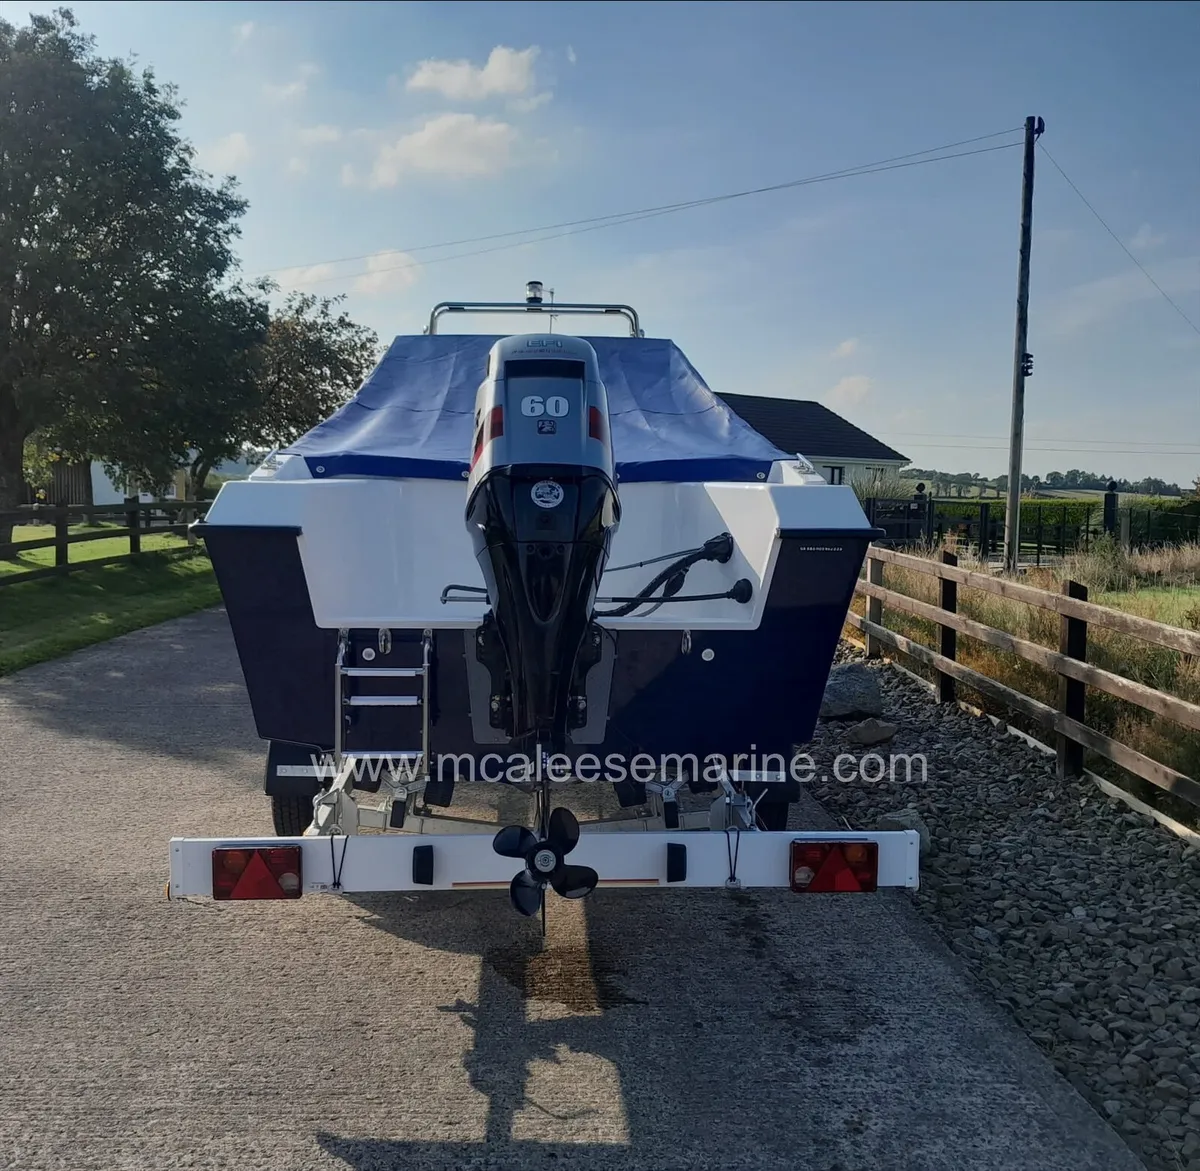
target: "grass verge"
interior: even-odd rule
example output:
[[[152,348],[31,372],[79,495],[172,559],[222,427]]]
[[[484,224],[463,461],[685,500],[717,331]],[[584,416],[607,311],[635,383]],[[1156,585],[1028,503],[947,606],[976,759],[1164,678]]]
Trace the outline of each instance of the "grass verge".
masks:
[[[94,534],[111,529],[114,536],[68,545],[68,559],[72,565],[98,559],[117,556],[129,552],[128,529],[118,525],[105,523],[94,525],[71,525],[68,530],[69,534]],[[21,525],[14,529],[14,539],[17,543],[17,552],[12,558],[0,559],[0,577],[55,565],[56,549],[51,546],[32,550],[20,551],[20,543],[54,537],[55,527],[47,525]],[[170,533],[157,533],[152,529],[142,531],[140,546],[144,554],[185,548],[186,537]]]
[[[1106,546],[1091,554],[1070,559],[1059,569],[1030,570],[1022,580],[1055,591],[1067,577],[1089,585],[1091,601],[1189,629],[1200,629],[1200,545],[1172,549],[1129,554]],[[1095,688],[1088,688],[1085,724],[1186,775],[1200,780],[1200,734]],[[1088,662],[1195,704],[1200,702],[1200,662],[1184,654],[1093,625],[1088,628]],[[958,612],[985,624],[1057,651],[1060,621],[1057,615],[1026,604],[959,585]],[[1058,679],[1054,672],[959,634],[956,657],[959,662],[1026,695],[1057,708]],[[1088,751],[1085,755],[1086,766],[1186,824],[1200,827],[1200,811]],[[935,605],[938,601],[937,579],[894,565],[884,565],[884,586]],[[936,650],[939,632],[934,624],[883,605],[886,627]],[[1000,708],[993,700],[960,684],[962,698],[1045,741],[1047,732]],[[930,679],[931,673],[920,664],[906,663],[915,673]],[[864,613],[863,598],[855,596],[853,610]],[[982,569],[963,560],[963,568]]]
[[[219,604],[221,596],[208,558],[200,548],[170,557],[148,553],[138,559],[74,571],[69,576],[15,583],[0,588],[0,676],[143,627]]]

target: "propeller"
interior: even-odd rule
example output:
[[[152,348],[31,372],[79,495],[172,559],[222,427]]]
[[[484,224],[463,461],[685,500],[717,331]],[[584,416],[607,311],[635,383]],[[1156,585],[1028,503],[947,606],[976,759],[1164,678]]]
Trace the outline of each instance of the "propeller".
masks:
[[[563,898],[583,898],[596,887],[598,880],[597,872],[589,867],[569,864],[563,859],[578,843],[580,832],[576,817],[566,808],[556,808],[551,812],[547,837],[542,839],[523,826],[505,826],[494,836],[493,849],[498,855],[525,860],[525,869],[515,875],[510,885],[510,898],[515,909],[521,914],[528,917],[535,915],[541,906],[547,884]]]

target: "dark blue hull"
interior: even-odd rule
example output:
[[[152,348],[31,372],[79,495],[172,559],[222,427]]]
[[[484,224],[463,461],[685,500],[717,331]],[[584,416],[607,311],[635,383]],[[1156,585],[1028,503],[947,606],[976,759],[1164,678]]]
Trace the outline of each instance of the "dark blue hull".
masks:
[[[627,761],[635,755],[694,754],[695,758],[776,753],[788,758],[811,737],[834,654],[872,530],[784,533],[759,628],[751,631],[606,630],[611,673],[603,738],[576,736],[575,754],[620,755]],[[336,632],[315,626],[294,529],[212,525],[202,529],[230,619],[259,735],[273,741],[329,750],[334,738]],[[505,754],[506,742],[480,717],[481,698],[470,632],[436,629],[430,685],[430,746],[432,756]],[[411,751],[420,747],[420,708],[357,708],[344,747],[366,751]],[[348,666],[419,666],[421,630],[393,630],[391,652],[367,662],[360,652],[378,646],[377,630],[352,631]],[[396,685],[363,678],[359,691],[396,692]]]

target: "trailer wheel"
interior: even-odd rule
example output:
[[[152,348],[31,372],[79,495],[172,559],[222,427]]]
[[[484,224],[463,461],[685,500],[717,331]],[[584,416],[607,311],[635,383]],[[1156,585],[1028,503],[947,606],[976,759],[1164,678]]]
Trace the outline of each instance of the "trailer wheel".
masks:
[[[290,794],[288,795],[273,795],[271,799],[274,825],[277,836],[301,836],[313,821],[313,802],[311,797]]]

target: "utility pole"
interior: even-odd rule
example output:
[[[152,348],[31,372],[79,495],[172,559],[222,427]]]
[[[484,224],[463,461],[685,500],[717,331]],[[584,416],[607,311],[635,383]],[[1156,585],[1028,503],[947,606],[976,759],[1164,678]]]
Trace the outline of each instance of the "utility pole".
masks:
[[[1028,333],[1028,312],[1034,180],[1035,142],[1045,128],[1043,119],[1031,116],[1025,119],[1024,157],[1021,207],[1020,244],[1009,467],[1004,556],[1004,568],[1014,574],[1018,568],[1020,543],[1020,505],[1023,439],[1025,380],[1032,372],[1032,355],[1027,351]]]

